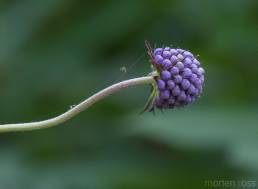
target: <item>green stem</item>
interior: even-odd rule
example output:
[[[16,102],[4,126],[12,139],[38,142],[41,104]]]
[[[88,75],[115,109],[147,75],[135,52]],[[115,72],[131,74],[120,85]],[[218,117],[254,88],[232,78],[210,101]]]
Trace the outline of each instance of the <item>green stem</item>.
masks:
[[[154,81],[153,76],[147,76],[145,77],[141,77],[128,80],[120,82],[116,84],[114,84],[102,90],[85,100],[79,104],[70,109],[66,112],[56,117],[47,120],[35,122],[26,123],[6,124],[0,125],[0,132],[5,132],[22,131],[26,131],[40,129],[51,127],[58,125],[72,118],[89,107],[95,103],[112,94],[124,88],[126,88],[132,86],[147,84],[152,84]]]

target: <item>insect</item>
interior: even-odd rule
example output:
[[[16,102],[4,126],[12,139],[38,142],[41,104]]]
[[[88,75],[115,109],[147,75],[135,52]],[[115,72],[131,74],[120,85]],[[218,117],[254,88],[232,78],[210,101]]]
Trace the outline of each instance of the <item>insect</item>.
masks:
[[[150,44],[146,39],[145,41],[145,45],[147,49],[147,52],[151,59],[152,67],[153,70],[156,71],[160,71],[161,69],[160,65],[158,64],[157,63],[154,57],[153,51],[154,52]]]
[[[124,66],[120,68],[120,71],[124,73],[127,73],[127,68]]]
[[[155,67],[156,64],[153,53],[153,50],[150,44],[146,39],[145,41],[145,45],[147,49],[147,52],[151,59],[152,65],[154,65]]]
[[[156,84],[152,84],[151,87],[151,91],[148,99],[143,111],[142,112],[142,113],[147,111],[148,112],[153,112],[154,114],[154,106],[153,106],[155,99],[158,94],[158,92]],[[153,50],[150,44],[146,39],[145,41],[145,45],[147,49],[147,52],[151,59],[152,67],[153,72],[149,74],[152,74],[158,70],[159,70],[159,67],[158,67],[154,57]],[[158,76],[154,76],[155,79]]]

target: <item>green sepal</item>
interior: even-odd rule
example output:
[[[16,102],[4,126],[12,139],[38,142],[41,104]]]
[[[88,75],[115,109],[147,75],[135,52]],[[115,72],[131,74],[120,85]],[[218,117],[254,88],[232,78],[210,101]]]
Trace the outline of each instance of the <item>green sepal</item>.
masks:
[[[148,112],[150,112],[154,110],[154,102],[156,98],[157,94],[158,96],[158,92],[156,84],[157,83],[151,85],[151,92],[149,97],[143,110],[141,113]]]

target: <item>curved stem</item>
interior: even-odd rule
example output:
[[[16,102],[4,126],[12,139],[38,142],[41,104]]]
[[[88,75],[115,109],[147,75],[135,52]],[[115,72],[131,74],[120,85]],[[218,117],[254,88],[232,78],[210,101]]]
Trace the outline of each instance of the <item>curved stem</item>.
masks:
[[[10,124],[6,124],[0,125],[0,132],[24,131],[40,129],[46,128],[58,125],[72,118],[92,105],[96,102],[97,102],[106,97],[120,90],[121,89],[126,88],[132,86],[147,84],[150,84],[154,82],[153,76],[148,76],[144,77],[141,77],[124,81],[112,85],[100,91],[87,99],[79,104],[70,109],[66,112],[56,117],[47,120],[35,122],[25,123]]]

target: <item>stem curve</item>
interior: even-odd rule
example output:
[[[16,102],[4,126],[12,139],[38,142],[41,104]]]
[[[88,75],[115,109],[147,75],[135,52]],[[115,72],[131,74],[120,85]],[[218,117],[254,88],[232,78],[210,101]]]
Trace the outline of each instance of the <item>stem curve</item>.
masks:
[[[85,110],[89,107],[95,103],[116,92],[124,88],[126,88],[132,86],[147,84],[150,84],[154,82],[153,76],[149,76],[141,77],[127,80],[114,84],[100,91],[83,101],[79,104],[70,109],[66,112],[56,117],[52,118],[42,121],[26,123],[6,124],[0,125],[0,133],[3,132],[24,131],[34,130],[46,128],[55,126],[65,122],[70,119],[77,115],[81,112]]]

